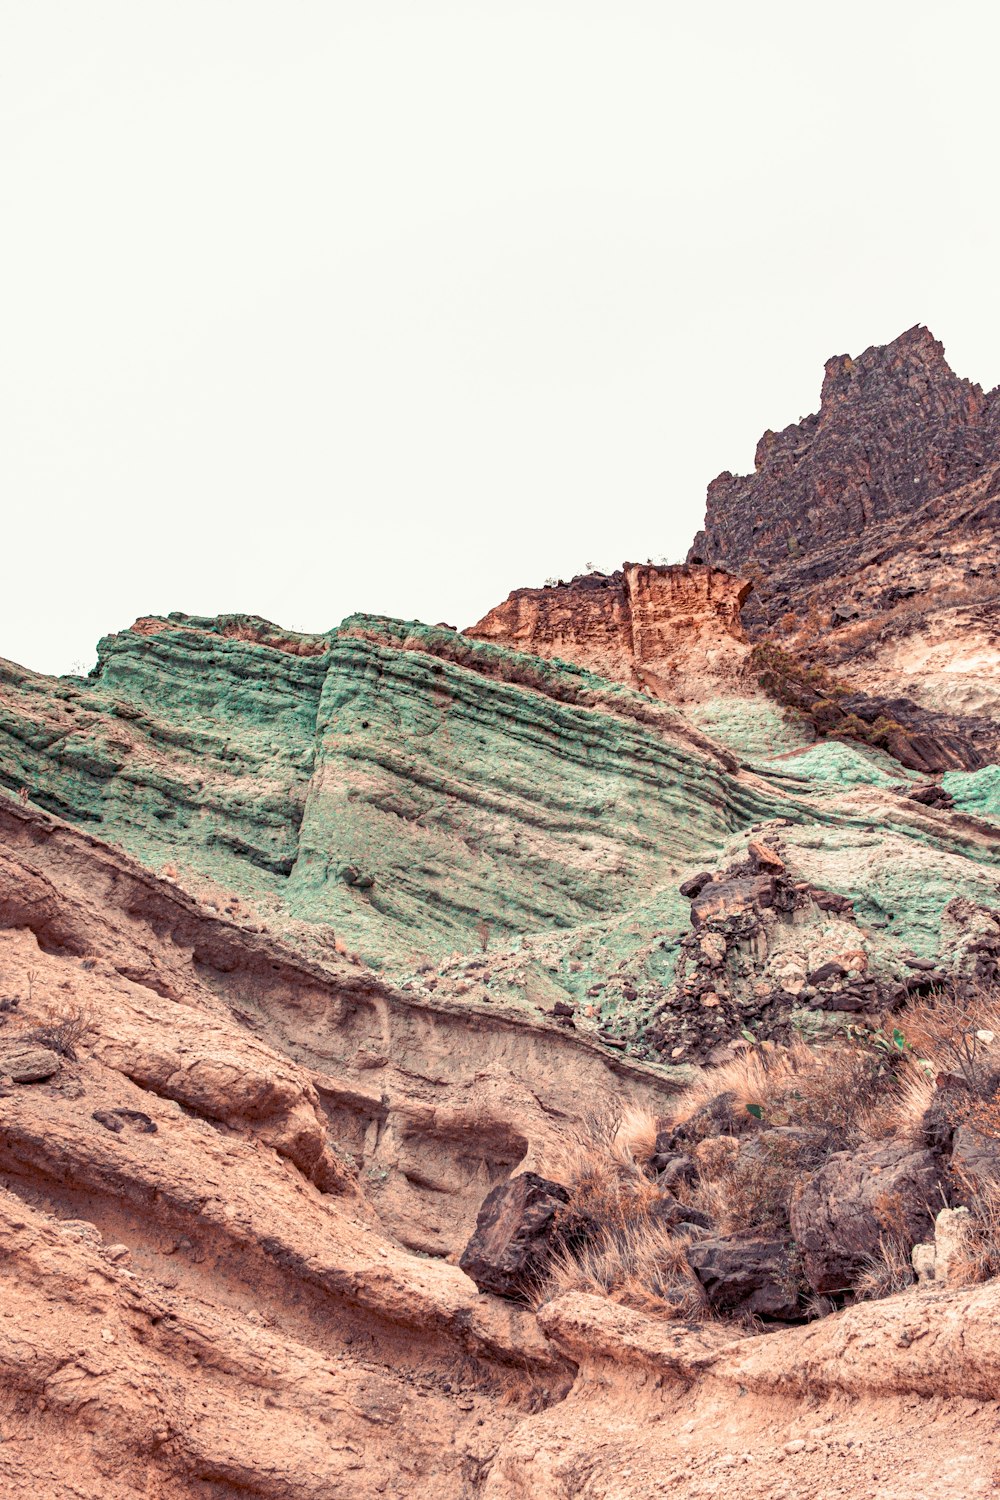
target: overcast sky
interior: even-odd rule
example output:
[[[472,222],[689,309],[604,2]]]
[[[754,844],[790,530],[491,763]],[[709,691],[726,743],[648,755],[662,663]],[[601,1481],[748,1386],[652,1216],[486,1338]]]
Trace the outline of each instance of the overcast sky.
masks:
[[[816,409],[823,361],[928,323],[959,372],[989,387],[1000,382],[996,88],[1000,14],[995,3],[683,4],[668,0],[316,0],[0,0],[0,474],[4,511],[0,654],[48,672],[92,662],[96,638],[147,613],[249,611],[298,629],[323,630],[357,609],[467,626],[516,586],[649,557],[681,558],[701,520],[706,482],[723,469],[748,470],[758,435]]]

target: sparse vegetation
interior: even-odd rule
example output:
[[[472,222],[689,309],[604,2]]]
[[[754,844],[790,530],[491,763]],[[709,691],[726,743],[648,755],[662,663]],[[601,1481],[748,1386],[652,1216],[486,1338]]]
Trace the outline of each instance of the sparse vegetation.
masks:
[[[844,708],[841,700],[849,696],[849,689],[829,674],[822,666],[808,663],[771,641],[762,641],[752,649],[748,662],[761,687],[780,704],[795,711],[808,721],[817,736],[852,740],[877,748],[890,750],[899,747],[899,738],[908,735],[907,727],[883,715],[869,721]]]
[[[910,1248],[904,1241],[889,1231],[880,1236],[878,1252],[869,1258],[863,1270],[855,1283],[855,1293],[858,1301],[874,1300],[886,1297],[901,1291],[912,1285],[916,1279],[911,1260]]]
[[[90,1012],[82,1008],[74,1007],[62,1013],[55,1013],[27,1034],[25,1039],[56,1053],[69,1061],[76,1061],[78,1057],[77,1049],[93,1028],[93,1018]]]
[[[669,1116],[596,1114],[590,1117],[545,1168],[571,1192],[566,1213],[588,1230],[565,1243],[551,1264],[540,1300],[571,1289],[593,1292],[664,1317],[708,1316],[710,1303],[689,1262],[688,1248],[706,1235],[724,1239],[777,1238],[795,1258],[789,1214],[795,1188],[836,1152],[860,1151],[896,1141],[935,1151],[946,1162],[955,1128],[963,1122],[1000,1149],[1000,1050],[1000,1006],[994,991],[942,992],[913,1002],[881,1023],[852,1024],[823,1045],[750,1045],[721,1066],[705,1071],[679,1095]],[[879,1245],[854,1276],[848,1300],[887,1297],[913,1284],[912,1223],[898,1191],[889,1187],[867,1205]],[[1000,1273],[1000,1179],[952,1172],[953,1184],[927,1212],[960,1201],[970,1209],[966,1279],[977,1280]],[[844,1300],[814,1296],[801,1305],[802,1319],[825,1316]]]

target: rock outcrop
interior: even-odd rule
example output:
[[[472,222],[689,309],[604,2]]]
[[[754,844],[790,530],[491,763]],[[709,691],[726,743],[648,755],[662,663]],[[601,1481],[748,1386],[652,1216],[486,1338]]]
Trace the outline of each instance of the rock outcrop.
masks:
[[[489,641],[538,656],[559,658],[605,677],[649,690],[655,697],[677,698],[677,678],[692,672],[708,675],[730,671],[741,656],[733,644],[745,642],[739,611],[752,586],[743,579],[713,567],[624,564],[621,571],[608,575],[595,573],[535,589],[518,589],[465,633],[473,638]]]
[[[940,343],[918,326],[888,345],[828,360],[819,412],[759,441],[753,475],[721,474],[709,487],[704,528],[694,540],[689,560],[742,571],[758,585],[743,615],[750,637],[781,635],[809,662],[822,662],[885,718],[932,740],[959,741],[968,747],[960,757],[965,768],[996,760],[1000,751],[1000,612],[997,607],[1000,563],[1000,389],[988,393],[951,372]]]
[[[785,568],[790,557],[807,557],[833,543],[857,539],[872,526],[896,518],[911,522],[927,503],[976,481],[1000,461],[1000,391],[985,394],[979,386],[956,376],[946,362],[943,347],[925,327],[916,326],[887,346],[872,346],[855,359],[843,354],[826,362],[819,412],[776,433],[768,430],[757,445],[753,476],[721,475],[709,486],[704,530],[693,540],[691,559],[723,567],[757,565]]]
[[[918,328],[887,348],[828,364],[820,413],[760,444],[757,474],[712,485],[706,528],[684,567],[642,565],[513,594],[468,632],[357,614],[324,634],[293,633],[252,616],[146,618],[103,642],[91,677],[52,679],[0,662],[0,1489],[55,1500],[312,1500],[373,1495],[460,1500],[645,1500],[655,1492],[870,1495],[875,1463],[892,1465],[892,1492],[963,1499],[991,1483],[998,1383],[997,1284],[962,1285],[1000,1264],[987,1204],[999,1176],[995,1018],[961,1010],[1000,982],[999,400],[948,371],[939,345]],[[916,1044],[956,1006],[943,1072]],[[924,1280],[893,1299],[831,1311],[835,1303],[911,1281],[913,1251]],[[756,1321],[797,1322],[816,1322],[751,1337]]]

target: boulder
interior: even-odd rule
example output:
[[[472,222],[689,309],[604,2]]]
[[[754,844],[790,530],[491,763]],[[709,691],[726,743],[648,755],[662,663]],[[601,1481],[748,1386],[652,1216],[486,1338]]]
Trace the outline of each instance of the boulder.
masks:
[[[954,1133],[951,1160],[952,1170],[963,1179],[975,1183],[1000,1181],[1000,1138],[986,1133],[969,1122],[959,1124]]]
[[[566,1208],[570,1195],[565,1187],[531,1172],[524,1172],[500,1184],[489,1193],[480,1208],[475,1229],[459,1261],[460,1267],[481,1290],[512,1299],[526,1300],[531,1288],[542,1279],[551,1256],[567,1239],[568,1219]]]
[[[713,878],[712,873],[703,871],[684,881],[679,888],[680,894],[686,898],[693,899],[700,895],[704,888],[712,882]]]
[[[702,1239],[689,1246],[685,1256],[702,1285],[711,1306],[720,1311],[788,1321],[799,1316],[800,1287],[794,1264],[793,1247],[784,1240],[776,1238],[718,1239]]]
[[[10,1045],[0,1053],[0,1073],[10,1078],[16,1083],[25,1084],[44,1081],[55,1075],[61,1069],[61,1060],[57,1052],[30,1042]]]
[[[761,874],[712,883],[706,886],[692,903],[691,912],[692,925],[698,926],[711,919],[728,918],[760,908],[771,907],[774,903],[775,880],[773,875]]]
[[[657,1136],[656,1147],[649,1161],[649,1168],[657,1174],[660,1185],[672,1191],[679,1183],[691,1183],[697,1178],[697,1169],[690,1156],[685,1153],[674,1150],[670,1144],[671,1134],[662,1132]],[[664,1141],[664,1149],[660,1149],[660,1141]]]
[[[749,841],[747,852],[753,866],[760,872],[777,874],[784,873],[785,867],[784,862],[774,849],[759,839]]]
[[[820,987],[830,982],[846,978],[848,970],[838,961],[827,961],[807,974],[807,980],[808,984],[815,987]]]
[[[807,1279],[814,1291],[825,1294],[849,1290],[871,1256],[877,1255],[881,1237],[890,1236],[910,1249],[917,1241],[926,1238],[933,1222],[933,1212],[941,1200],[942,1175],[939,1159],[929,1150],[916,1150],[907,1142],[871,1144],[855,1152],[837,1152],[811,1177],[793,1190],[790,1209],[791,1232],[801,1251]]]

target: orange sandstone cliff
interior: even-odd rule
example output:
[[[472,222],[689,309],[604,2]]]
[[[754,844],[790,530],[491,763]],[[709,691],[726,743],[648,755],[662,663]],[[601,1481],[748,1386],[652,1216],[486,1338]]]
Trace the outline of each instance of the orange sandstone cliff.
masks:
[[[657,694],[658,680],[688,669],[713,670],[742,654],[732,649],[745,641],[739,611],[753,585],[723,570],[697,564],[670,566],[625,563],[621,570],[609,575],[594,573],[537,589],[517,589],[465,634],[543,657],[557,657],[632,686],[642,686]]]

